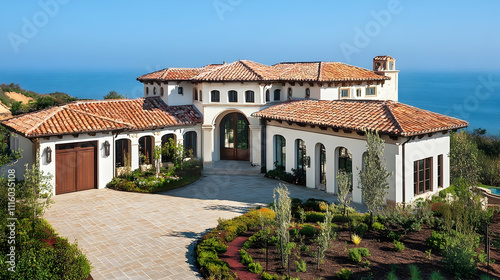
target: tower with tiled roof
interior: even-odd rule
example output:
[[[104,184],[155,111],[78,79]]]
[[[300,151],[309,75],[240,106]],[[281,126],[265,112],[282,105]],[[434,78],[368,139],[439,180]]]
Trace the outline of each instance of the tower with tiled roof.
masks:
[[[390,80],[386,81],[383,87],[386,87],[385,91],[387,94],[389,100],[398,101],[398,76],[399,70],[396,70],[396,60],[390,56],[386,55],[384,56],[376,56],[373,60],[373,71],[378,74],[390,77]]]

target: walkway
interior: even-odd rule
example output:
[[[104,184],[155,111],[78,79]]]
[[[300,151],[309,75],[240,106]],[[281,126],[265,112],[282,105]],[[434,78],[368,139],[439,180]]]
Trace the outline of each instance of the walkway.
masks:
[[[265,178],[260,175],[241,175],[219,174],[206,176],[189,186],[159,194],[143,194],[122,192],[107,189],[83,191],[61,195],[54,197],[56,203],[46,212],[45,217],[62,236],[69,237],[70,241],[76,240],[94,267],[92,274],[95,280],[108,279],[200,279],[196,268],[193,253],[196,242],[207,230],[217,225],[218,218],[231,218],[243,213],[252,207],[272,202],[273,188],[277,186],[278,181]],[[304,199],[311,197],[325,199],[334,203],[336,197],[322,192],[292,185],[288,187],[292,197]]]

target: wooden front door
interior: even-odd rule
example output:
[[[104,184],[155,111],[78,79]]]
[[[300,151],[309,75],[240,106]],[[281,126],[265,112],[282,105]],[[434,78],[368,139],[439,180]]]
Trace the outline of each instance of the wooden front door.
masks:
[[[97,184],[97,141],[89,142],[65,144],[56,145],[56,194],[60,194],[96,188]]]
[[[223,118],[221,122],[220,137],[221,141],[220,154],[222,160],[234,160],[249,161],[249,125],[245,116],[238,113],[230,113]]]

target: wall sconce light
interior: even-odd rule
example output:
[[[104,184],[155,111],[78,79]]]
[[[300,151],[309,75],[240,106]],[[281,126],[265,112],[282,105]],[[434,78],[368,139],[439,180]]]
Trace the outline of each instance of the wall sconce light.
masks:
[[[305,160],[305,164],[309,169],[310,167],[311,160],[310,157],[311,156],[307,156]]]
[[[104,145],[105,157],[106,155],[106,157],[110,155],[110,143],[107,141],[105,141],[103,145]]]
[[[47,163],[51,163],[52,159],[52,151],[50,147],[46,147],[45,149],[46,161]]]

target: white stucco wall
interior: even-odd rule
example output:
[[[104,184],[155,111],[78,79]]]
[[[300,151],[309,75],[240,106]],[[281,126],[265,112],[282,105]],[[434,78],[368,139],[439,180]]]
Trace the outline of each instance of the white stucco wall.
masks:
[[[386,143],[385,152],[387,170],[394,173],[389,179],[389,188],[387,192],[386,199],[392,202],[400,203],[404,202],[409,203],[420,197],[428,197],[449,186],[449,134],[438,133],[431,136],[427,135],[420,139],[416,136],[405,145],[405,196],[403,200],[403,166],[402,143],[408,139],[399,137],[396,141],[386,136],[381,136]],[[358,176],[359,170],[362,166],[362,156],[366,149],[364,136],[359,136],[355,132],[347,134],[341,131],[337,133],[330,130],[324,131],[317,128],[299,127],[295,125],[279,124],[274,121],[266,127],[266,166],[268,171],[274,168],[274,135],[280,135],[286,138],[286,172],[292,172],[292,168],[296,168],[295,142],[298,138],[306,142],[306,154],[311,157],[311,165],[307,169],[307,187],[316,188],[319,184],[319,153],[317,147],[318,143],[324,144],[326,151],[326,160],[327,178],[326,191],[333,194],[338,192],[335,175],[338,171],[338,147],[346,147],[352,153],[353,175],[353,198],[354,202],[362,203],[362,197],[361,190],[357,188],[359,180]],[[433,191],[415,196],[413,182],[414,182],[413,165],[414,161],[423,159],[433,157]],[[443,188],[438,188],[438,155],[443,155]]]
[[[324,131],[317,128],[299,127],[295,125],[289,126],[288,124],[280,125],[273,121],[272,124],[268,124],[266,128],[266,166],[268,171],[274,168],[274,135],[280,135],[286,138],[286,172],[292,172],[292,168],[296,168],[295,144],[297,139],[301,139],[305,141],[306,149],[306,155],[311,157],[311,165],[307,169],[306,186],[310,188],[316,188],[319,184],[319,153],[316,147],[320,143],[324,145],[326,150],[326,193],[338,193],[338,189],[336,179],[336,175],[338,171],[338,148],[345,147],[352,153],[353,185],[353,202],[362,203],[362,196],[361,191],[358,187],[358,173],[362,166],[362,156],[366,149],[366,141],[364,136],[359,136],[355,132],[349,133],[340,132],[336,133],[330,129]],[[387,161],[387,167],[389,171],[394,171],[396,164],[396,156],[397,146],[394,144],[387,144],[385,153]],[[390,190],[385,199],[394,199],[395,180],[395,176],[391,176],[389,180]]]
[[[450,185],[450,170],[449,159],[450,143],[449,134],[438,133],[431,136],[426,136],[421,139],[417,137],[409,141],[405,146],[405,168],[406,172],[405,179],[405,202],[410,203],[414,200],[421,197],[425,198],[436,193]],[[414,161],[423,159],[432,157],[433,166],[432,175],[433,191],[425,193],[420,195],[414,196],[414,177],[413,173],[414,169]],[[438,188],[438,156],[443,154],[443,188]],[[402,203],[403,199],[402,191],[397,193],[397,201]],[[402,168],[398,168],[398,182],[402,180]],[[401,167],[402,165],[402,154],[398,158]]]
[[[2,166],[0,170],[0,175],[5,173],[9,169],[14,169],[15,171],[16,179],[20,180],[24,179],[25,164],[29,164],[29,165],[33,164],[34,150],[34,144],[28,139],[18,134],[12,133],[9,140],[9,147],[16,151],[21,148],[21,158],[9,164],[13,165]]]
[[[52,175],[51,182],[53,189],[53,194],[55,195],[56,180],[55,176],[56,172],[60,172],[62,167],[56,170],[56,144],[62,144],[82,142],[97,141],[97,186],[99,189],[104,188],[109,181],[113,178],[114,170],[114,162],[113,153],[106,157],[104,151],[104,142],[107,141],[111,144],[111,149],[114,149],[113,140],[113,136],[110,132],[109,134],[97,133],[96,136],[91,136],[87,134],[80,134],[77,138],[70,135],[63,136],[61,140],[57,137],[53,136],[48,139],[40,138],[39,154],[40,169],[46,173]],[[52,151],[52,160],[49,164],[46,159],[45,148],[50,147]]]

